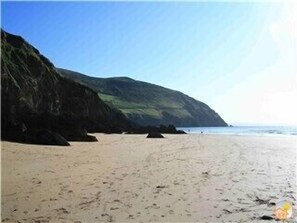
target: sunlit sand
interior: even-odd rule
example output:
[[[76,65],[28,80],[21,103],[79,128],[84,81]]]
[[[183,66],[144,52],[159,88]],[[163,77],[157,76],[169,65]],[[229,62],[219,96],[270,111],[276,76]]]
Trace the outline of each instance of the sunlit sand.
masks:
[[[21,221],[82,222],[107,221],[144,221],[221,221],[225,220],[238,221],[248,221],[257,220],[264,215],[273,216],[274,203],[283,199],[294,203],[296,199],[296,148],[297,137],[292,136],[221,136],[192,134],[194,135],[165,135],[166,139],[146,139],[144,135],[115,135],[95,134],[100,142],[72,142],[70,147],[43,146],[6,142],[2,142],[2,218],[7,222]]]

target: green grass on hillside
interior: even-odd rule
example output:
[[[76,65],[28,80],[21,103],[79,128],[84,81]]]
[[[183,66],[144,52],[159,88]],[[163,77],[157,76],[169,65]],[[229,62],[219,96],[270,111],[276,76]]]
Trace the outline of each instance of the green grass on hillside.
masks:
[[[87,76],[76,72],[60,69],[61,73],[65,76],[75,81],[87,86],[96,91],[101,99],[110,106],[116,108],[122,112],[131,120],[143,125],[155,125],[167,123],[168,124],[174,124],[178,126],[226,126],[226,123],[210,108],[205,104],[190,97],[180,92],[165,88],[157,85],[131,79],[126,77],[104,78],[99,78]]]
[[[113,95],[106,94],[102,93],[98,93],[99,97],[106,103],[111,106],[117,108],[122,111],[125,115],[130,115],[134,114],[141,115],[147,115],[158,119],[162,118],[162,112],[165,111],[170,114],[176,116],[180,117],[184,117],[191,116],[189,112],[185,109],[176,103],[168,103],[163,103],[163,105],[158,101],[158,103],[152,103],[148,104],[144,103],[140,103],[130,102],[122,99]],[[166,104],[166,106],[164,106],[164,104]]]

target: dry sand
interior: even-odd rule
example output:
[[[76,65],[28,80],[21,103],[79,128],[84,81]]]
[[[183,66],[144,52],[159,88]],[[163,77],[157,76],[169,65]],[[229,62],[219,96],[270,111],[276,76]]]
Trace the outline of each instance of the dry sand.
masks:
[[[167,221],[190,222],[197,221],[201,222],[244,221],[259,221],[259,217],[266,215],[273,216],[274,207],[271,203],[283,199],[294,203],[294,218],[296,218],[296,156],[297,136],[257,136],[187,135],[165,135],[166,139],[146,139],[144,135],[113,135],[95,134],[100,142],[72,142],[70,147],[64,147],[29,145],[7,142],[2,142],[2,218],[7,222],[76,222],[109,222],[113,221],[130,222]]]

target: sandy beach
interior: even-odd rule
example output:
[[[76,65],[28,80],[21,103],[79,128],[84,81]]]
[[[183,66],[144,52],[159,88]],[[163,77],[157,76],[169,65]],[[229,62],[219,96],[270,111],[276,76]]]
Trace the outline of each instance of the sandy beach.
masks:
[[[274,204],[281,200],[289,201],[294,204],[293,216],[296,220],[296,156],[297,136],[233,136],[192,134],[186,135],[164,135],[165,139],[146,139],[146,135],[117,135],[95,134],[99,142],[71,142],[71,147],[44,146],[14,143],[2,141],[2,221],[7,222],[126,222],[187,222],[258,221],[262,215],[273,216]]]

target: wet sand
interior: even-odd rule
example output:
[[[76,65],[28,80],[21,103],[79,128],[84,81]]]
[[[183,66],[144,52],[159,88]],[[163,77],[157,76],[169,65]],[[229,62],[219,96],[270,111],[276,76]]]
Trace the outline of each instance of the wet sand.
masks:
[[[111,222],[115,221],[126,222],[147,222],[151,221],[160,222],[184,222],[259,221],[260,217],[264,215],[273,216],[274,203],[283,199],[294,203],[293,215],[296,219],[296,158],[297,136],[234,136],[212,135],[165,135],[166,139],[146,139],[144,135],[115,135],[95,134],[100,142],[71,142],[72,147],[41,146],[6,142],[2,142],[2,221],[7,222]]]

